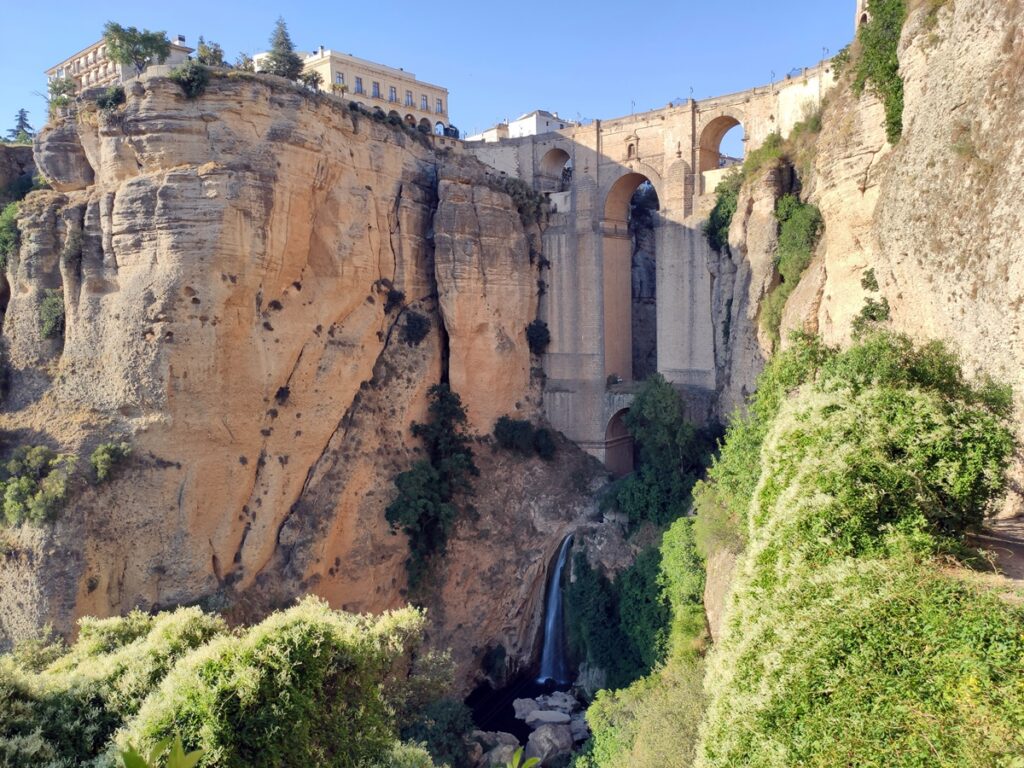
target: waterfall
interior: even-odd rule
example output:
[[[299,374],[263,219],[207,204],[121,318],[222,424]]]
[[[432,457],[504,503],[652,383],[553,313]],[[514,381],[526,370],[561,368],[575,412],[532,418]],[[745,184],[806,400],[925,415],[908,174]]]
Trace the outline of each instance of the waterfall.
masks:
[[[571,534],[563,540],[555,566],[552,570],[547,587],[544,634],[540,671],[538,682],[543,683],[550,680],[558,684],[570,683],[566,652],[566,646],[564,624],[564,613],[562,589],[562,576],[573,538]]]

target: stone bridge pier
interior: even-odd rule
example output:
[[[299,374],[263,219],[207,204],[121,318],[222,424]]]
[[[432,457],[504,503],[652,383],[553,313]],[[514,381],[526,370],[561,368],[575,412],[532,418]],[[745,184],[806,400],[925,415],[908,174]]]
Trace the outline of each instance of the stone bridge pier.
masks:
[[[742,125],[745,148],[756,148],[774,131],[784,135],[818,105],[834,79],[828,62],[783,82],[717,98],[703,100],[524,138],[466,144],[466,149],[501,173],[518,177],[549,196],[553,210],[543,234],[543,251],[551,266],[541,312],[553,337],[544,361],[547,384],[544,397],[545,412],[551,424],[619,475],[632,469],[632,445],[622,419],[639,384],[634,378],[634,235],[630,227],[630,201],[641,185],[652,185],[658,208],[649,215],[654,244],[656,369],[683,394],[690,418],[700,422],[710,416],[718,383],[712,303],[714,287],[709,267],[710,251],[701,227],[713,202],[714,189],[729,169],[720,149],[724,137],[731,129]]]

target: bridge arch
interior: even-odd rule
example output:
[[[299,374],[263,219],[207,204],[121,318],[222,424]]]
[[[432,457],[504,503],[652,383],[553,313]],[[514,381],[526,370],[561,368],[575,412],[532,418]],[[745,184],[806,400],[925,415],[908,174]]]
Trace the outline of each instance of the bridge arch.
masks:
[[[566,150],[559,147],[555,147],[547,151],[540,160],[538,178],[539,192],[565,191],[571,178],[572,168],[571,156]]]
[[[717,170],[721,167],[722,156],[721,149],[723,140],[730,131],[737,127],[743,128],[742,121],[735,116],[728,114],[722,114],[711,120],[702,130],[699,139],[699,173]]]
[[[606,193],[602,226],[603,336],[605,376],[610,380],[630,381],[643,379],[657,369],[656,328],[656,311],[655,228],[659,220],[653,212],[661,209],[661,197],[656,180],[635,170],[621,175]]]
[[[626,425],[624,416],[630,411],[626,408],[615,413],[607,424],[605,436],[605,467],[616,478],[622,477],[634,471],[634,443],[633,438]]]

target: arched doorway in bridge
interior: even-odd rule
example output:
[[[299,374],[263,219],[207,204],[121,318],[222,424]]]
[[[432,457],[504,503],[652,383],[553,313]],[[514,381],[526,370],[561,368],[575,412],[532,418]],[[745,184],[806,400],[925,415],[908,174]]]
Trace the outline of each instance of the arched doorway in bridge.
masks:
[[[404,119],[405,123],[412,128],[416,128],[416,120],[413,115],[407,114]]]
[[[434,125],[434,134],[438,136],[443,136],[445,132],[445,124],[439,121]]]
[[[615,414],[609,422],[606,429],[605,444],[605,467],[616,478],[622,477],[634,471],[634,441],[625,423],[624,417],[629,409],[623,409]]]
[[[642,380],[657,371],[656,282],[656,229],[660,204],[655,185],[644,175],[636,172],[626,174],[615,182],[607,195],[602,233],[603,253],[605,374],[610,380],[619,379],[629,381]]]
[[[431,124],[427,118],[421,118],[418,124],[418,129],[426,133],[430,133],[432,130]]]
[[[564,149],[555,148],[548,151],[541,160],[539,179],[542,192],[559,192],[566,191],[571,183],[572,171],[572,164],[570,156]]]
[[[745,133],[740,121],[730,115],[722,115],[711,121],[702,131],[699,141],[699,169],[702,181],[701,194],[711,194],[730,168],[741,163],[745,155]]]

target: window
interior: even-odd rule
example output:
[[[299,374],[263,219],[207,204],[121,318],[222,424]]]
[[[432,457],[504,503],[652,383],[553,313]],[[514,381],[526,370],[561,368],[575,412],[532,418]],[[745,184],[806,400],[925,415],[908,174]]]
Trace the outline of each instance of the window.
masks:
[[[355,79],[355,94],[365,94],[362,78],[357,76]]]
[[[421,110],[426,111],[429,109],[428,104],[428,99],[427,95],[421,95],[421,99],[420,106]]]
[[[440,98],[436,98],[436,113],[441,114],[444,112],[443,104],[443,100]]]
[[[389,88],[389,96],[388,100],[391,102],[398,102],[397,95],[397,89],[394,85]]]
[[[344,74],[339,72],[340,73],[336,73],[335,80],[336,84],[343,85],[345,82]]]
[[[381,98],[380,84],[376,81],[372,81],[372,89],[371,96],[375,98]]]
[[[414,106],[413,92],[407,90],[405,94],[405,105],[410,107]]]

